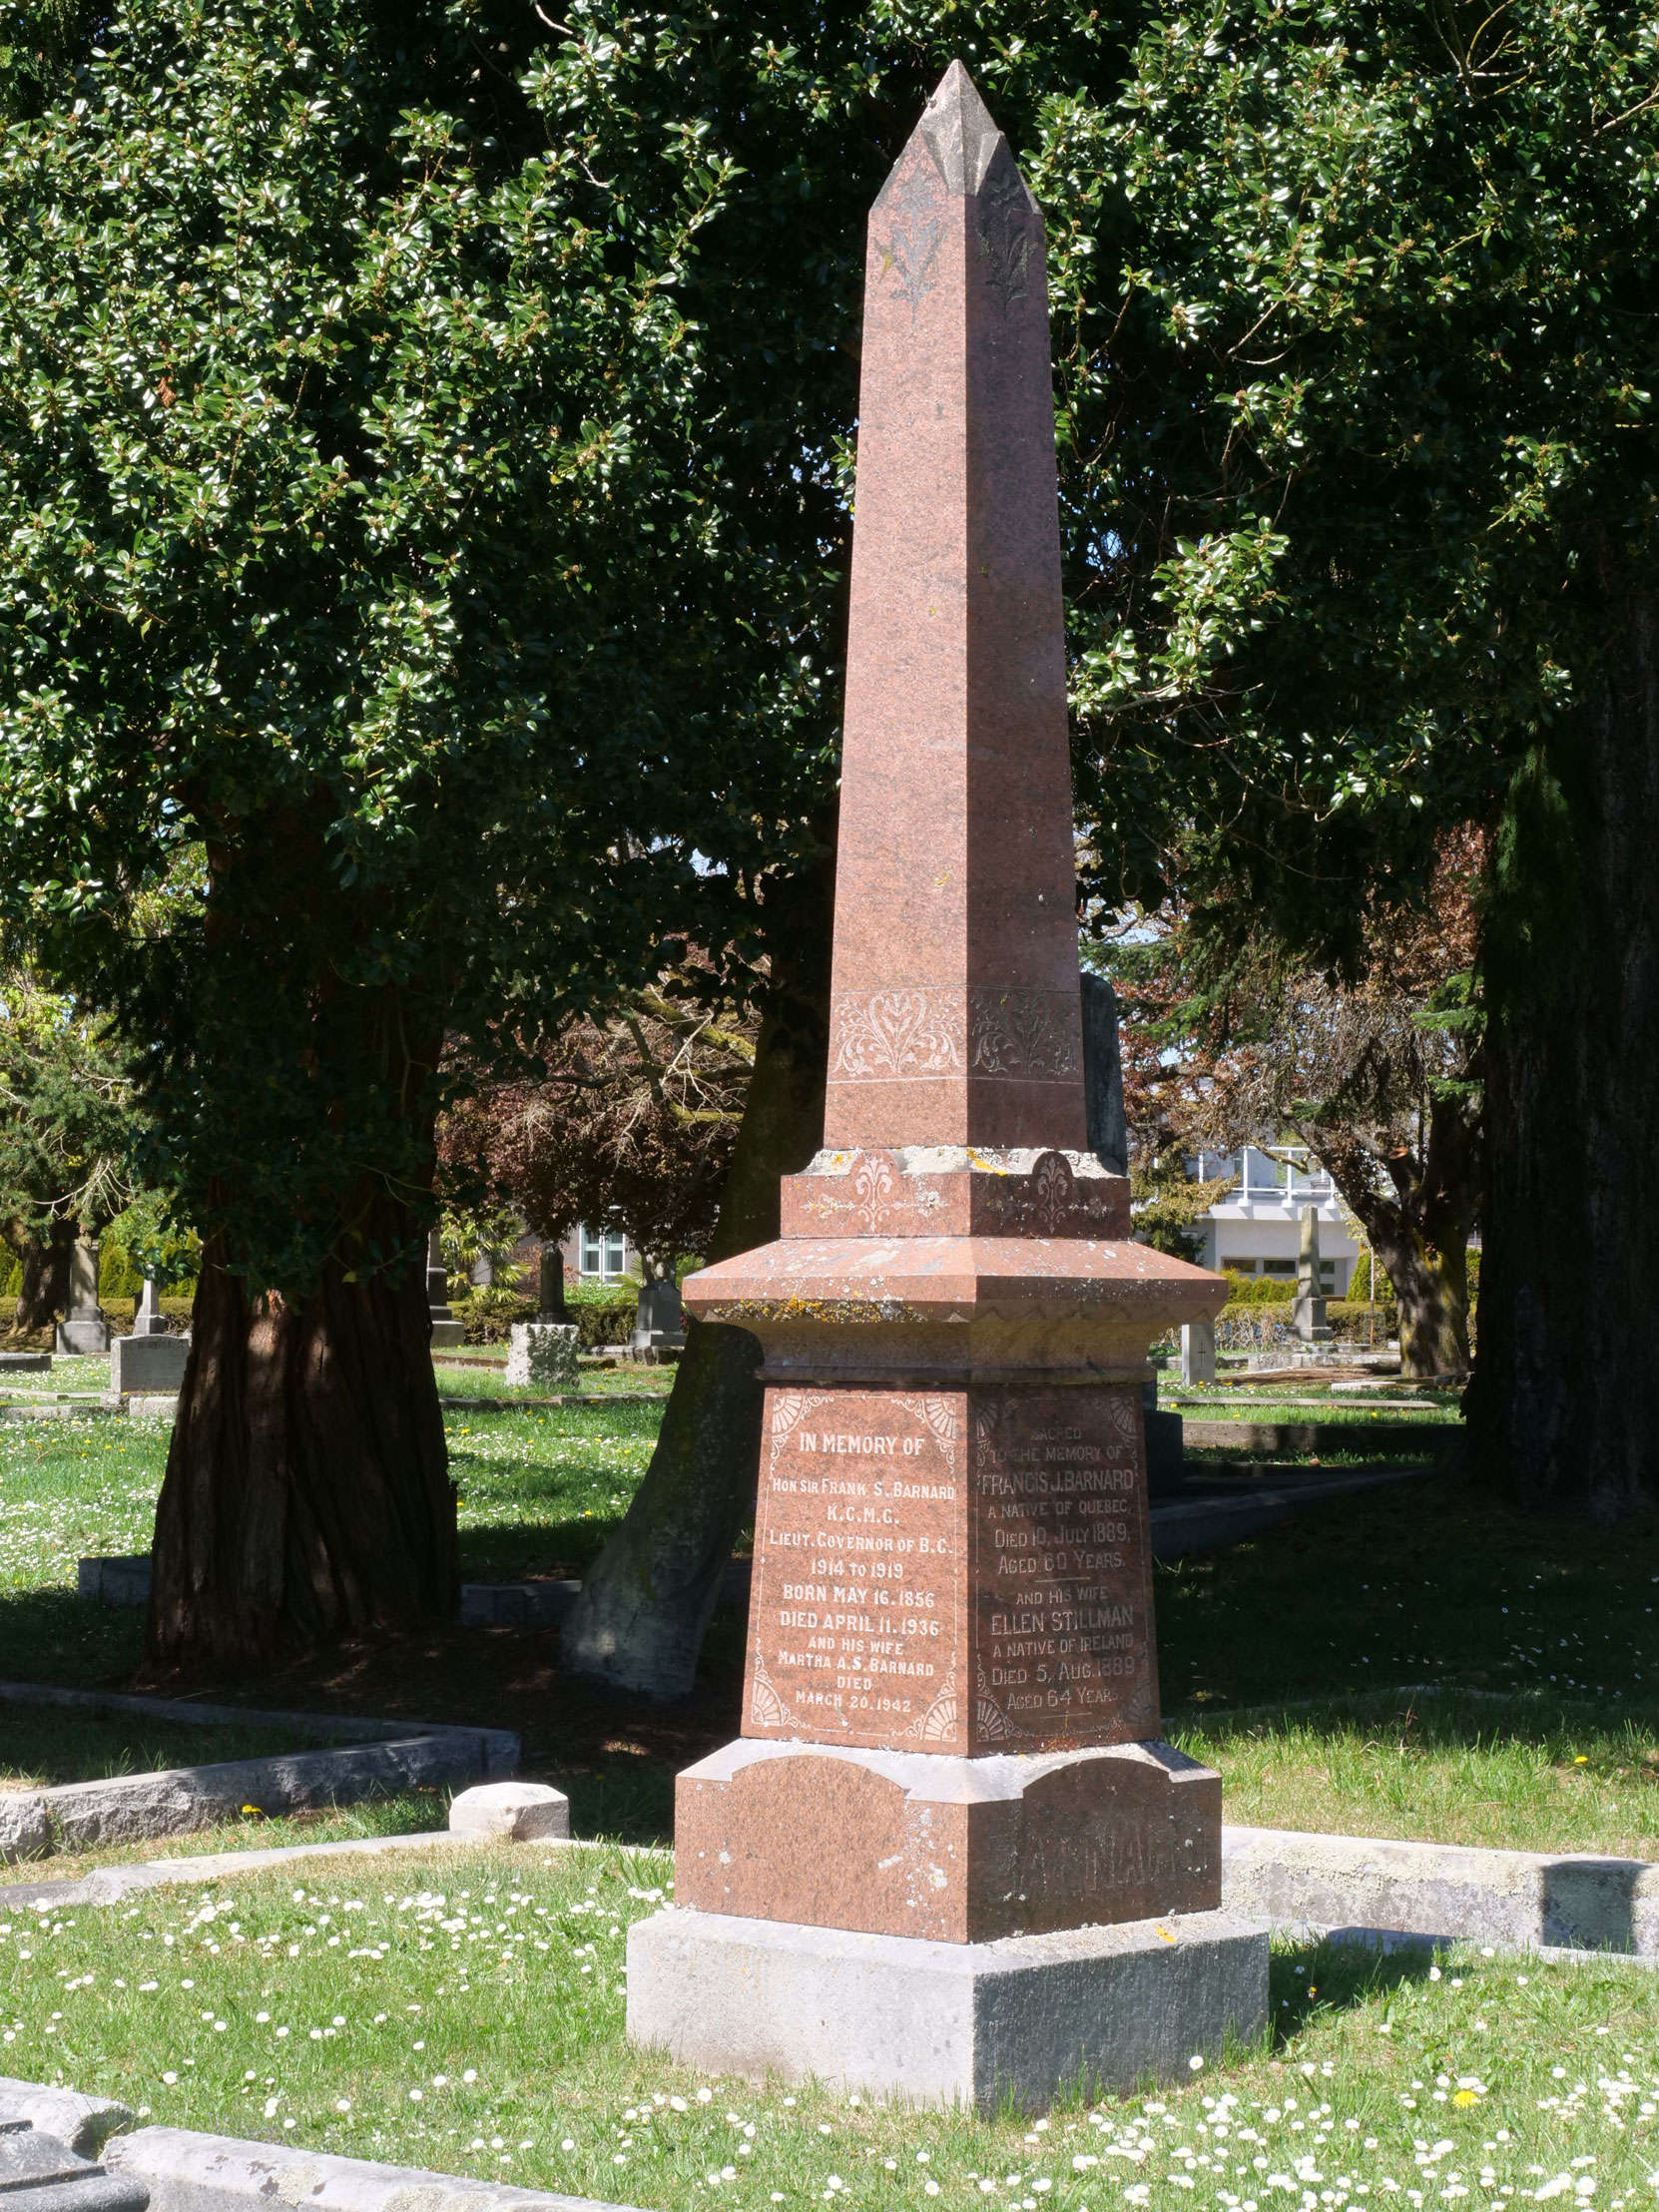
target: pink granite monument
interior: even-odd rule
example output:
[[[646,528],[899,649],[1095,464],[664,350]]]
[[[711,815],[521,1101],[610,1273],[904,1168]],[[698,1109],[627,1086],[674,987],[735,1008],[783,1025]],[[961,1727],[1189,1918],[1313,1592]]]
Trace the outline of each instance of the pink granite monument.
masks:
[[[1128,1184],[1087,1152],[1044,224],[1004,141],[959,63],[944,78],[870,213],[825,1151],[784,1185],[781,1240],[693,1276],[683,1291],[691,1314],[748,1328],[763,1344],[766,1392],[742,1738],[679,1778],[676,1913],[643,1926],[630,1973],[630,2031],[707,2065],[813,2071],[919,2094],[987,2094],[973,2034],[936,2081],[895,2046],[848,2055],[801,2038],[813,1973],[907,1974],[919,1953],[957,1944],[973,1990],[981,1945],[1115,1929],[1111,1971],[1157,1972],[1182,1937],[1130,1938],[1153,1915],[1188,1916],[1186,1944],[1225,1959],[1197,2008],[1156,2004],[1181,2058],[1265,2003],[1265,1949],[1220,1923],[1220,1780],[1160,1742],[1141,1387],[1152,1336],[1220,1310],[1222,1281],[1131,1241]],[[1068,2068],[1161,2065],[1171,2054],[1132,2034],[1120,2059],[1081,2021],[1070,2043],[1039,2039],[1012,2065],[1004,2031],[981,2038],[996,2093],[1041,2094]],[[704,2000],[733,1973],[724,2025]]]

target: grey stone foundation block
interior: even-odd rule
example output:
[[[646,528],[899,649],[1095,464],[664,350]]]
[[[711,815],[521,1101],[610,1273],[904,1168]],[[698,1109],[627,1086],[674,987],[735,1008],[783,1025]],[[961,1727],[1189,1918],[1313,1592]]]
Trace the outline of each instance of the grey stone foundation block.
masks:
[[[1268,2011],[1268,1936],[1216,1912],[973,1944],[935,1942],[677,1910],[635,1924],[628,1935],[628,2038],[711,2073],[776,2074],[933,2105],[1045,2107],[1064,2085],[1126,2089],[1145,2076],[1186,2076],[1192,2055],[1218,2055],[1228,2034],[1250,2039],[1262,2030]]]
[[[594,2201],[471,2178],[305,2151],[297,2148],[154,2126],[110,2141],[105,2162],[114,2172],[147,2185],[151,2212],[268,2212],[271,2207],[306,2205],[320,2212],[600,2212]],[[606,2212],[630,2212],[627,2207],[610,2207]]]
[[[1507,1951],[1559,1949],[1612,1953],[1659,1962],[1659,1865],[1586,1854],[1561,1855],[1230,1827],[1223,1829],[1223,1905],[1227,1912],[1274,1926],[1360,1935],[1398,1934],[1429,1941],[1467,1940]]]

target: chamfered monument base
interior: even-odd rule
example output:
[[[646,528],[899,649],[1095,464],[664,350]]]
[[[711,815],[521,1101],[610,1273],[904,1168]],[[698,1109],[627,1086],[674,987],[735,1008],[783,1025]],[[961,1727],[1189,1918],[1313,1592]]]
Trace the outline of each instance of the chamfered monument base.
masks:
[[[1137,1743],[1044,1754],[972,1758],[739,1739],[680,1773],[676,1794],[676,1903],[705,1912],[963,1943],[1216,1909],[1221,1905],[1221,1783],[1218,1775],[1163,1743]]]
[[[635,1924],[628,1937],[627,2031],[630,2039],[708,2072],[785,2076],[923,2104],[1044,2109],[1062,2087],[1128,2088],[1144,2077],[1185,2076],[1193,2056],[1218,2057],[1227,2039],[1258,2036],[1268,2015],[1268,1935],[1218,1912],[965,1944],[849,1932],[676,1909]]]

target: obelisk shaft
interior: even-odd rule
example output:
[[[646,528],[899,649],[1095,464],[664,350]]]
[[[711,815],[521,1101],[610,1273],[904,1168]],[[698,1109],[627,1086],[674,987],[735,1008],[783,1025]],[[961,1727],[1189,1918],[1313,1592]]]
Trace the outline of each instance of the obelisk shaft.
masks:
[[[964,71],[953,65],[877,200],[869,221],[826,1144],[1080,1148],[1085,1144],[1071,807],[1052,399],[1041,216]]]

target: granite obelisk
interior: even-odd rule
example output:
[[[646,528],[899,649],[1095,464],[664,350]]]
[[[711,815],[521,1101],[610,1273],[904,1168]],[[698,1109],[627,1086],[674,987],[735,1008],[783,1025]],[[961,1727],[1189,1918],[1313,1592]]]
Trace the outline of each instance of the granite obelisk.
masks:
[[[637,1926],[630,1939],[629,2032],[709,2067],[809,2072],[919,2096],[1040,2099],[1081,2070],[1119,2079],[1172,2064],[1263,2015],[1266,1945],[1220,1920],[1220,1781],[1160,1742],[1141,1389],[1152,1335],[1220,1309],[1222,1281],[1131,1241],[1128,1184],[1087,1150],[1043,218],[966,73],[952,64],[869,217],[825,1151],[783,1186],[781,1239],[691,1278],[683,1292],[692,1315],[740,1323],[762,1341],[766,1394],[742,1737],[679,1778],[675,1912]],[[956,2042],[911,2033],[939,1952],[962,1998]],[[1157,1991],[1143,2024],[1102,2023],[1141,1984]],[[844,1998],[856,1986],[868,2000],[869,2032],[847,2038]],[[1005,2002],[1043,2027],[1014,2031],[996,2010]]]

